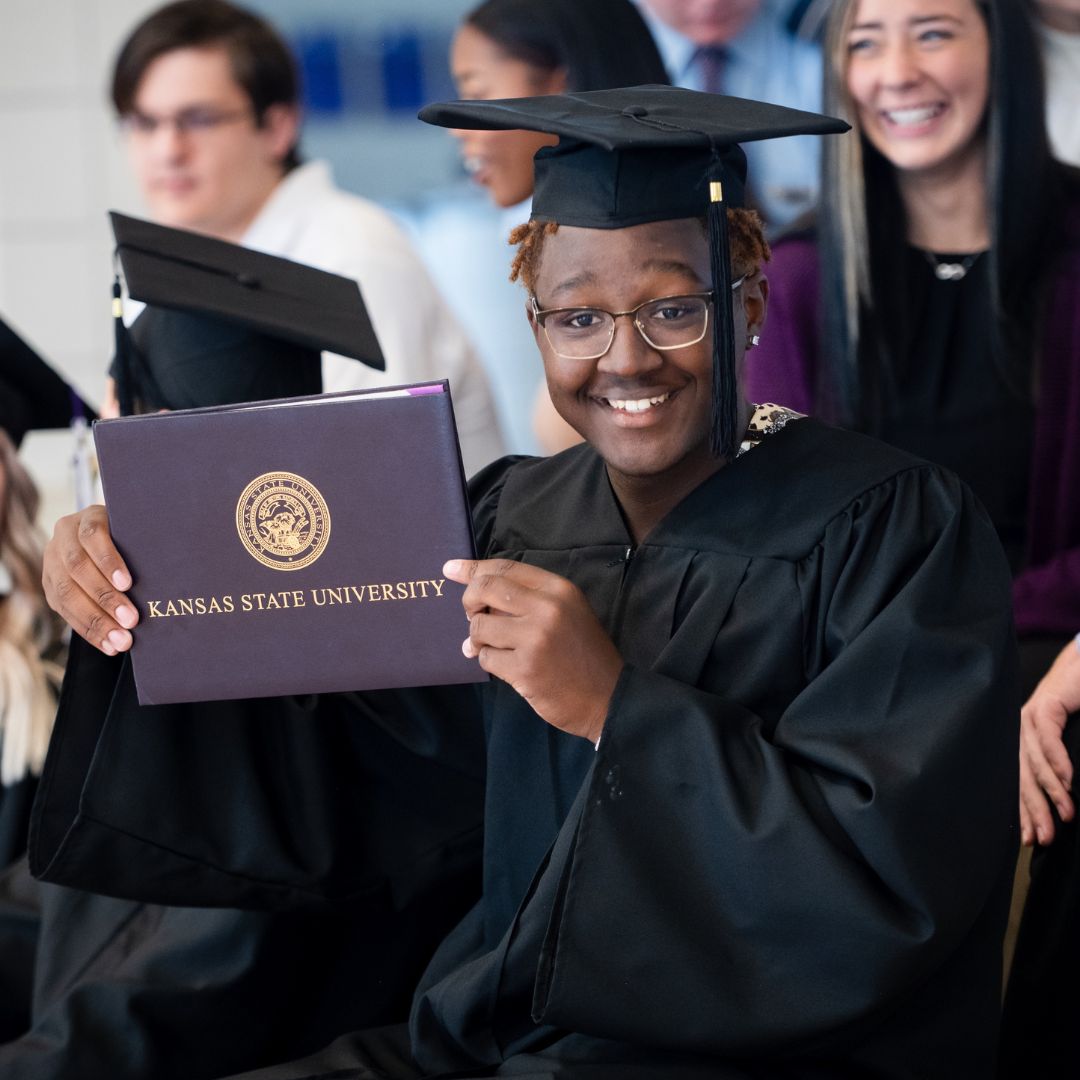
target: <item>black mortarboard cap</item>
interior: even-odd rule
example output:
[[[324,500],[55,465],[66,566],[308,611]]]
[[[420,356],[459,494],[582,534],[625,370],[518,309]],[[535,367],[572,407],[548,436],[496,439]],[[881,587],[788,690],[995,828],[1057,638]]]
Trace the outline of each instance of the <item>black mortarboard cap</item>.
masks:
[[[386,364],[355,280],[203,235],[159,225],[112,212],[111,217],[117,253],[130,296],[149,305],[127,334],[121,319],[119,281],[114,286],[117,354],[113,369],[122,413],[143,409],[184,408],[314,392],[321,390],[318,358],[323,349],[354,358],[382,371]]]
[[[66,428],[77,415],[93,420],[96,416],[62,377],[25,341],[0,318],[0,428],[7,432],[17,447],[27,431]]]
[[[841,133],[850,127],[842,120],[760,102],[664,86],[643,86],[627,88],[504,100],[443,102],[427,106],[418,114],[425,122],[457,129],[507,130],[522,129],[557,134],[561,142],[536,153],[532,219],[591,228],[621,228],[652,221],[708,217],[716,317],[713,321],[714,390],[713,451],[721,456],[732,457],[738,443],[732,301],[730,289],[730,254],[726,223],[726,207],[742,205],[746,180],[746,160],[739,143],[792,135]]]

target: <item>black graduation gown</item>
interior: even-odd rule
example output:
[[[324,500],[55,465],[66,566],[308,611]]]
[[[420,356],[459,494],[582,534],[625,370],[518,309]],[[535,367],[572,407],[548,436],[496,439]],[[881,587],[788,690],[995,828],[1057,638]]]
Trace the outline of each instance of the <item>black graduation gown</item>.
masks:
[[[16,1039],[0,1047],[0,1075],[7,1080],[201,1080],[289,1058],[324,1045],[343,1030],[406,1018],[413,989],[433,950],[478,896],[484,748],[470,686],[434,692],[414,723],[399,711],[393,737],[380,730],[379,696],[268,700],[151,708],[137,706],[129,668],[75,642],[62,692],[54,743],[34,813],[35,855],[52,861],[47,877],[76,886],[41,885],[37,960],[27,1020]],[[257,832],[227,808],[238,806],[276,821],[290,866],[279,889],[261,885],[257,869],[244,889],[247,859],[259,864]],[[4,964],[26,937],[27,921],[0,897],[0,948]],[[95,796],[80,800],[81,769],[105,777]],[[236,872],[223,889],[217,845],[226,846]],[[313,732],[318,753],[293,755],[290,744],[308,742]],[[174,851],[190,855],[189,872],[176,878]],[[444,748],[442,731],[425,729],[437,716],[439,728],[454,732],[454,747]],[[340,848],[320,842],[322,832],[341,832]],[[326,816],[355,823],[354,829],[328,828]],[[121,816],[120,830],[106,835],[114,809]],[[174,906],[197,903],[228,905],[217,908]],[[349,869],[333,864],[344,851]]]
[[[0,785],[0,868],[8,866],[25,853],[31,808],[37,785],[37,777],[28,776],[10,786]]]
[[[542,565],[577,582],[626,659],[599,748],[546,726],[505,684],[491,683],[485,701],[488,748],[483,900],[444,942],[421,983],[411,1021],[413,1063],[386,1067],[387,1074],[582,1076],[977,1077],[991,1073],[1000,981],[1000,951],[1016,847],[1017,692],[1007,567],[987,517],[953,475],[877,443],[802,419],[703,483],[634,550],[599,458],[586,446],[546,460],[500,463],[473,482],[480,550]],[[301,1069],[269,1070],[267,1077],[321,1075],[367,1053],[362,1037]],[[102,832],[81,852],[65,856],[63,841],[49,871],[81,878],[93,850],[112,846]],[[257,834],[268,865],[281,861],[280,823],[269,819]],[[217,807],[222,861],[232,821],[255,822],[236,802]],[[82,801],[101,805],[97,759],[82,787]],[[128,796],[109,807],[108,829],[121,830]],[[191,874],[176,851],[171,880]]]

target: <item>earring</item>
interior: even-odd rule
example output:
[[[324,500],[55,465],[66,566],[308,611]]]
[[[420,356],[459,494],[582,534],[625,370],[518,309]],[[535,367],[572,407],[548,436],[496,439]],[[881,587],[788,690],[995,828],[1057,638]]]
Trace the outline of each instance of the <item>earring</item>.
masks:
[[[748,347],[752,347],[757,346],[760,342],[760,336],[756,334],[751,336],[748,343]]]

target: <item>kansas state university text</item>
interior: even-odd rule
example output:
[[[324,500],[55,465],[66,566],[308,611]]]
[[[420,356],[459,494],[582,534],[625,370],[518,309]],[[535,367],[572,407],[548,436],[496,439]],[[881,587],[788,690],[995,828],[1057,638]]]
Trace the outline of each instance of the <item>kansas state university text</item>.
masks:
[[[276,610],[396,601],[442,599],[445,579],[422,579],[411,581],[314,588],[299,590],[243,593],[236,597],[230,594],[220,596],[179,598],[147,601],[146,608],[149,618],[158,618],[256,612]]]

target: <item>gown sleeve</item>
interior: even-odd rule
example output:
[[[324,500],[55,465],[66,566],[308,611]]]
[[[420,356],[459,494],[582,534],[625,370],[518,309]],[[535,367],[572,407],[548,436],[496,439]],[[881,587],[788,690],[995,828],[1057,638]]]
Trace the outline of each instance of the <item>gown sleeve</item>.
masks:
[[[722,1055],[759,1054],[807,1046],[895,1007],[957,955],[1011,878],[1016,842],[1018,702],[1007,571],[986,516],[954,478],[929,467],[912,469],[864,495],[829,524],[813,552],[797,565],[807,675],[804,689],[770,722],[743,705],[652,671],[626,667],[617,687],[580,812],[563,827],[568,855],[548,868],[558,882],[534,987],[533,1018],[550,1026],[633,1043]],[[1001,982],[985,972],[992,1014]],[[999,939],[981,955],[1001,955]]]
[[[398,909],[438,885],[477,877],[482,829],[485,753],[479,689],[476,685],[146,707],[139,705],[128,659],[108,658],[76,638],[70,654],[55,729],[31,822],[30,865],[35,877],[111,896],[164,904],[284,909],[370,898],[381,905],[389,894]],[[478,536],[489,534],[508,462],[489,466],[471,487]]]

